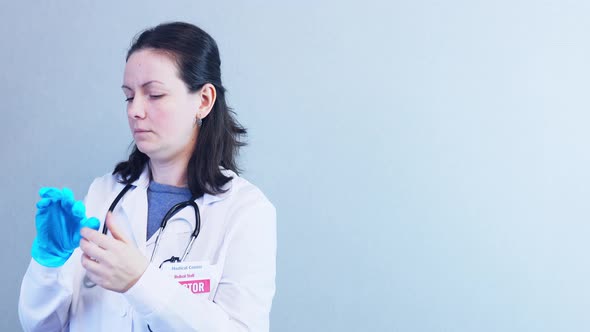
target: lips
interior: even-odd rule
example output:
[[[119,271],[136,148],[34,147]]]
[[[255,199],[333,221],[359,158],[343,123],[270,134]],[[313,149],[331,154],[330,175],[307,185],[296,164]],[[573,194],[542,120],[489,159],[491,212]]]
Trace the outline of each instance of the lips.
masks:
[[[134,129],[133,132],[134,134],[143,133],[150,132],[150,130],[142,129]]]

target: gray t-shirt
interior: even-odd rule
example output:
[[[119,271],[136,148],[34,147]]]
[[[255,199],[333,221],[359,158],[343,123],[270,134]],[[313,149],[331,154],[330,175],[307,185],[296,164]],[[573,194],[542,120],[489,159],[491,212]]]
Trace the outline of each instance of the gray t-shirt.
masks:
[[[147,235],[146,240],[149,240],[154,233],[158,230],[165,215],[172,207],[178,203],[190,200],[192,196],[189,187],[177,187],[158,183],[151,181],[147,190],[148,206],[148,212]]]

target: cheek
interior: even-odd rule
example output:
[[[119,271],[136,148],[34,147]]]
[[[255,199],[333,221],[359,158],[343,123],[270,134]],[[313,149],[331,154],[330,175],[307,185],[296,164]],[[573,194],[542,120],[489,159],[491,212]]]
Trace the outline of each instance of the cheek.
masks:
[[[155,112],[152,118],[154,125],[158,126],[162,131],[162,134],[165,134],[169,137],[177,139],[179,137],[186,137],[193,129],[193,125],[194,121],[190,111],[185,105],[181,105],[174,103],[163,104],[157,112]]]

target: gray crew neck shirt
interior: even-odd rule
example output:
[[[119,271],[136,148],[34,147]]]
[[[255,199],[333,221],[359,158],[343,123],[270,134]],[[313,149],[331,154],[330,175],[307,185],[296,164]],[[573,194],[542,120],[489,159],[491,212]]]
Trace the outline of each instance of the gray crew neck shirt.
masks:
[[[157,183],[151,180],[147,191],[148,205],[148,216],[146,240],[147,242],[159,228],[164,217],[171,208],[178,203],[190,200],[192,196],[189,187],[178,187]]]

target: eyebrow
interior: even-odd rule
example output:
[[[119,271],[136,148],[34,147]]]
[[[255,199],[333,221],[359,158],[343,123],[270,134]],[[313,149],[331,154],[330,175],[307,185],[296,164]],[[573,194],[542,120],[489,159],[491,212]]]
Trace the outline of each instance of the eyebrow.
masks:
[[[164,85],[162,82],[156,80],[153,80],[149,81],[141,85],[142,88],[150,84],[154,83],[158,83]],[[122,85],[121,88],[128,89],[128,90],[132,90],[131,88],[125,85]]]

